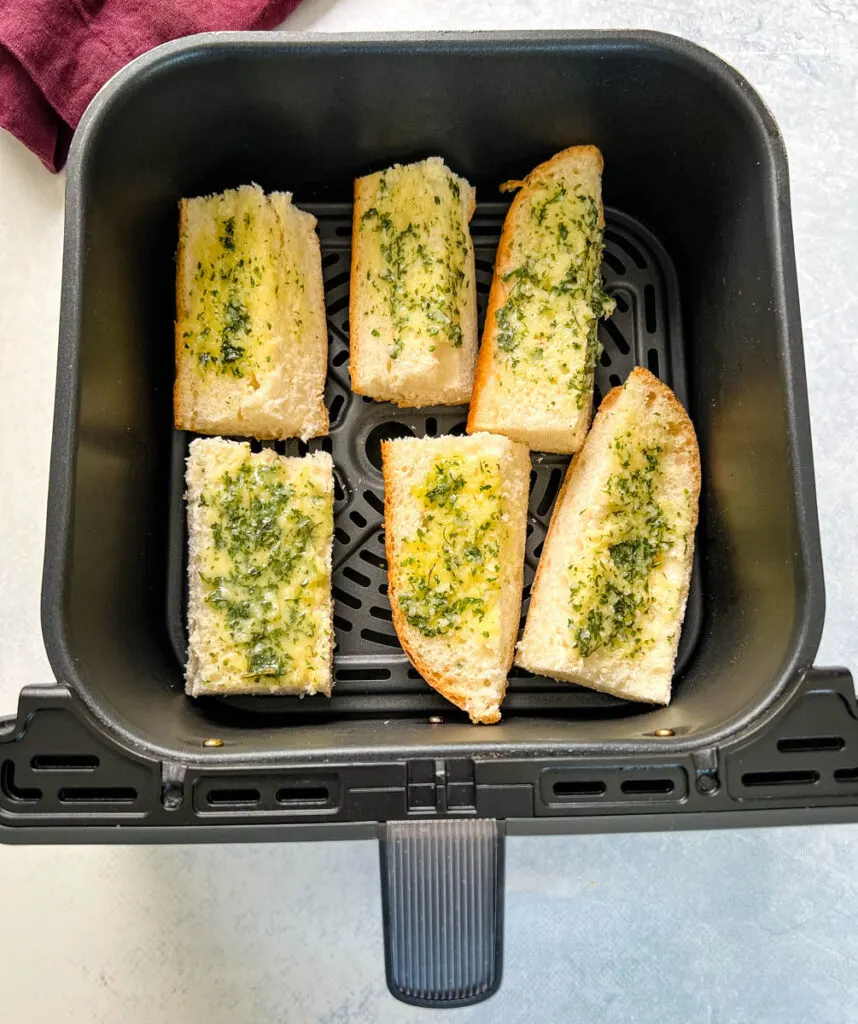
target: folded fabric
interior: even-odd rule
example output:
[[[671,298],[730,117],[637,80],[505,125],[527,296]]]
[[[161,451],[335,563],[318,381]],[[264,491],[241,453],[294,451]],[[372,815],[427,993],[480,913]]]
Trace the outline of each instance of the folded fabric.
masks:
[[[34,152],[50,170],[56,171],[64,164],[71,136],[90,100],[105,81],[136,56],[168,40],[200,32],[272,28],[281,22],[300,0],[4,0],[0,5],[0,124]]]

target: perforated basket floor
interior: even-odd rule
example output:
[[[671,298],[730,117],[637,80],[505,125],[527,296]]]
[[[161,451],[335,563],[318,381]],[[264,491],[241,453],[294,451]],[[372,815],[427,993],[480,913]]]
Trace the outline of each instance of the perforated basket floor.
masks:
[[[330,413],[330,436],[310,441],[266,442],[283,454],[301,454],[322,448],[332,454],[335,465],[335,525],[333,587],[336,641],[334,694],[331,698],[255,697],[205,698],[264,715],[363,715],[440,714],[451,719],[460,713],[430,688],[410,665],[394,633],[387,593],[380,442],[385,438],[465,433],[466,406],[408,410],[353,394],[349,388],[348,308],[351,229],[350,204],[307,204],[319,221],[330,345],[326,398]],[[610,388],[621,383],[636,364],[645,365],[673,387],[682,401],[686,401],[681,323],[675,273],[661,245],[640,225],[618,212],[607,210],[603,270],[606,290],[618,301],[614,315],[599,328],[604,351],[596,373],[596,404]],[[512,670],[503,713],[626,714],[645,709],[583,688],[538,677],[517,668]],[[183,473],[191,434],[176,432],[173,453],[168,601],[168,625],[177,660],[184,666],[187,649],[186,533]],[[565,455],[533,454],[522,615],[523,626],[532,583],[553,506],[569,460]],[[470,226],[475,246],[480,329],[485,315],[495,252],[508,203],[481,203]],[[676,667],[679,678],[698,636],[701,614],[700,576],[696,563]]]

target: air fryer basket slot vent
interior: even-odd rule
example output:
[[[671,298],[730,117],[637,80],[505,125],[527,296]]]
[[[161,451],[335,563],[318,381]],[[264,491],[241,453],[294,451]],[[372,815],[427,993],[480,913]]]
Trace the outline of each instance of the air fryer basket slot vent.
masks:
[[[226,788],[209,790],[206,796],[207,803],[211,806],[222,807],[251,807],[257,805],[261,798],[260,790],[252,788]]]
[[[38,771],[89,771],[97,769],[100,763],[99,759],[96,755],[69,754],[47,755],[33,755],[30,763],[33,770]]]
[[[0,788],[5,796],[10,800],[16,802],[36,802],[42,799],[43,793],[41,789],[34,787],[28,787],[17,785],[15,779],[15,766],[13,761],[5,760],[0,768]]]
[[[547,809],[568,810],[577,805],[585,805],[591,801],[595,804],[625,806],[684,801],[688,795],[688,773],[678,764],[662,764],[643,764],[636,771],[619,765],[554,767],[543,770],[539,791],[541,798]]]
[[[845,742],[842,736],[818,736],[816,737],[793,737],[780,739],[777,743],[777,749],[783,753],[800,753],[809,752],[836,751],[843,749]]]
[[[621,784],[621,790],[624,794],[638,796],[661,794],[670,794],[674,788],[674,784],[671,779],[663,778],[640,778],[624,780]]]
[[[294,805],[325,804],[330,802],[331,795],[327,786],[323,785],[299,785],[297,786],[278,789],[275,795],[276,802],[285,805]]]
[[[596,797],[604,795],[607,788],[605,783],[600,780],[582,780],[578,781],[571,780],[554,782],[553,791],[555,796],[564,798],[573,797]]]
[[[58,792],[58,798],[61,803],[129,803],[136,801],[138,797],[138,792],[134,787],[114,786],[70,786],[60,788]]]
[[[820,772],[811,769],[803,770],[797,769],[793,770],[779,770],[752,772],[742,774],[742,782],[744,786],[751,787],[806,785],[816,784],[820,778]]]

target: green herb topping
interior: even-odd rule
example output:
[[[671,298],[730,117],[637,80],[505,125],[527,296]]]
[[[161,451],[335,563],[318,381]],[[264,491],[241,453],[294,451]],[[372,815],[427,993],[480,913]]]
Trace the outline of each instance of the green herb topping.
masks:
[[[281,465],[246,462],[233,472],[225,472],[217,484],[206,489],[201,502],[210,520],[212,544],[201,578],[205,586],[205,601],[219,612],[233,644],[245,661],[243,675],[278,681],[294,679],[300,686],[318,659],[314,653],[320,641],[319,630],[329,628],[317,620],[318,590],[328,588],[328,571],[323,553],[332,531],[331,498],[318,488],[308,472],[287,481]]]
[[[499,464],[496,460],[471,456],[454,456],[440,460],[429,472],[422,485],[413,492],[421,507],[421,523],[415,534],[402,543],[401,558],[404,580],[398,603],[408,622],[427,637],[443,636],[466,629],[477,631],[484,638],[496,637],[499,629],[500,557],[505,529]]]
[[[568,624],[573,633],[575,647],[583,658],[600,649],[613,650],[621,649],[633,657],[649,642],[643,637],[640,621],[651,606],[650,580],[672,538],[672,531],[665,512],[656,497],[661,474],[662,447],[658,444],[638,445],[632,442],[630,431],[616,436],[611,444],[617,467],[607,481],[604,491],[606,502],[604,517],[607,526],[599,536],[592,539],[593,555],[570,566],[570,614]]]

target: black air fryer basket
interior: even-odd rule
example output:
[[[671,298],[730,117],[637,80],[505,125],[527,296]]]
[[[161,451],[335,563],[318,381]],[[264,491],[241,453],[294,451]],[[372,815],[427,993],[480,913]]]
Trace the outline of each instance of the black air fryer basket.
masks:
[[[785,153],[773,118],[744,79],[713,56],[681,40],[648,32],[370,37],[220,35],[173,42],[135,61],[98,94],[76,135],[69,168],[60,342],[42,606],[44,640],[58,682],[22,690],[17,717],[0,723],[0,839],[7,842],[268,840],[379,837],[388,979],[396,996],[424,1005],[459,1005],[489,996],[500,982],[503,836],[530,834],[858,820],[858,722],[849,672],[814,669],[824,601]],[[436,153],[476,185],[480,201],[472,227],[482,308],[506,204],[496,188],[568,145],[593,142],[605,153],[605,279],[618,311],[602,328],[597,398],[640,363],[667,380],[688,407],[702,444],[703,490],[693,581],[671,706],[653,709],[513,670],[501,725],[476,728],[416,676],[395,639],[386,592],[379,445],[384,437],[463,432],[465,409],[398,410],[351,394],[347,383],[351,181],[370,170]],[[252,182],[293,195],[319,218],[330,338],[330,438],[274,445],[280,451],[329,450],[336,464],[336,686],[333,698],[186,698],[182,691],[186,645],[183,465],[189,439],[170,425],[177,199]],[[534,454],[525,589],[527,596],[566,459]]]

